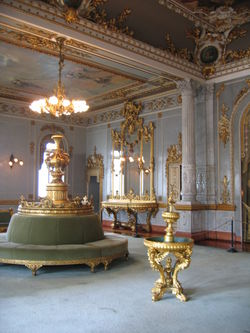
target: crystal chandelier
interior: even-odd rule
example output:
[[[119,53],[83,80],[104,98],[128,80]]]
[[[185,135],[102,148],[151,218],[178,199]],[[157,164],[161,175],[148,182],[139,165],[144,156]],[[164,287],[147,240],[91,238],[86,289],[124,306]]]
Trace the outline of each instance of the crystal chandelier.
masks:
[[[57,86],[54,91],[54,95],[48,98],[41,99],[33,101],[29,107],[33,111],[39,113],[47,113],[52,115],[56,117],[59,117],[63,115],[70,115],[74,113],[78,113],[85,112],[89,109],[89,106],[87,105],[85,100],[73,100],[71,101],[65,97],[64,87],[62,83],[61,77],[62,69],[64,65],[64,57],[62,51],[63,45],[65,39],[61,37],[57,38],[57,42],[59,46],[59,77]]]

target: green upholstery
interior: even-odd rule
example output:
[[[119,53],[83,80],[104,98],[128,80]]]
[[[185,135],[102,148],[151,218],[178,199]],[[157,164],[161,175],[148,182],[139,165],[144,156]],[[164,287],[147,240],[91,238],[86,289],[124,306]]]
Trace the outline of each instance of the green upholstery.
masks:
[[[0,259],[15,260],[42,261],[63,261],[72,260],[89,259],[126,254],[128,250],[128,242],[126,238],[115,236],[107,236],[102,240],[86,244],[77,244],[55,245],[36,245],[8,242],[6,233],[0,235]]]
[[[36,265],[51,265],[76,264],[85,263],[90,266],[92,271],[94,266],[103,263],[106,269],[108,264],[114,259],[128,254],[128,240],[121,236],[117,236],[112,234],[104,235],[98,215],[78,216],[34,216],[14,214],[11,219],[7,233],[0,234],[0,262],[29,265],[33,265],[32,269],[36,270]]]
[[[51,245],[74,244],[83,244],[103,239],[104,235],[98,215],[74,216],[34,216],[14,214],[11,219],[7,233],[7,239],[9,242],[25,244],[42,245]]]

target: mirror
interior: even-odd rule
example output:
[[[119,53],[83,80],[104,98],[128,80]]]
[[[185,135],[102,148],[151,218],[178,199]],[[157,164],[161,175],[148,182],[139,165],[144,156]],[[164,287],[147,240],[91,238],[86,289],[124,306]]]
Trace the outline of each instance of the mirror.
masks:
[[[144,119],[138,116],[142,109],[142,105],[131,102],[126,102],[121,112],[125,119],[121,124],[121,131],[111,130],[112,142],[112,193],[111,198],[116,199],[155,200],[154,185],[154,177],[153,173],[154,167],[154,127],[151,121],[148,125],[144,125]]]

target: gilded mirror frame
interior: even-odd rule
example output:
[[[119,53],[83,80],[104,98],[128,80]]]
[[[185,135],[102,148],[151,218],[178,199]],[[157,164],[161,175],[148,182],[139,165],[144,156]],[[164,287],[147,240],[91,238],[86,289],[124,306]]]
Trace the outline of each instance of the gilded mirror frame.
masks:
[[[156,201],[156,198],[154,188],[154,126],[153,122],[149,122],[147,126],[144,123],[144,119],[138,116],[142,110],[142,103],[136,104],[133,102],[126,102],[121,112],[121,113],[125,119],[120,126],[120,131],[112,129],[111,131],[112,143],[112,149],[111,178],[112,186],[110,199],[120,199]],[[139,194],[134,192],[132,188],[128,190],[128,193],[125,193],[125,183],[126,179],[125,168],[125,151],[129,146],[132,150],[136,144],[139,146],[139,152],[138,163],[140,182]],[[114,153],[116,148],[120,151],[120,188],[119,193],[114,193]],[[147,143],[150,142],[150,150],[149,167],[145,168],[143,157],[144,142]],[[150,179],[149,184],[149,193],[143,189],[143,174],[149,175]],[[132,142],[128,142],[128,136],[134,135],[136,133],[136,139]]]

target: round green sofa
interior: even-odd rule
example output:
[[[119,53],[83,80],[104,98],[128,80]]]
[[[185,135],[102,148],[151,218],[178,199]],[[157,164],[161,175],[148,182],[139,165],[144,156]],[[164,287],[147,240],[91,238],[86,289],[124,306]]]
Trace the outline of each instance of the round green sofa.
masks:
[[[112,234],[104,234],[102,228],[98,215],[94,215],[50,216],[35,216],[30,215],[14,214],[11,219],[7,232],[0,234],[0,262],[4,263],[24,265],[32,270],[33,276],[40,267],[50,265],[62,265],[85,264],[89,266],[93,272],[95,267],[101,263],[104,264],[105,270],[114,259],[128,256],[128,242],[126,238]]]

